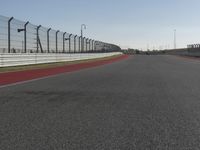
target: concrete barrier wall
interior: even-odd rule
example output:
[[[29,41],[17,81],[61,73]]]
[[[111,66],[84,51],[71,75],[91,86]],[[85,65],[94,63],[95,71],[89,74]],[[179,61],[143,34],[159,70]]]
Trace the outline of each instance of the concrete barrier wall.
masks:
[[[165,51],[166,54],[175,55],[190,56],[196,57],[200,57],[200,49],[198,48],[192,48],[190,49],[183,49],[171,50]]]
[[[37,64],[48,63],[61,62],[70,61],[83,60],[99,58],[107,57],[116,55],[123,54],[120,52],[112,52],[108,53],[88,53],[70,54],[52,54],[32,53],[19,53],[15,54],[9,53],[11,54],[5,53],[0,54],[0,67],[17,66],[24,65]]]

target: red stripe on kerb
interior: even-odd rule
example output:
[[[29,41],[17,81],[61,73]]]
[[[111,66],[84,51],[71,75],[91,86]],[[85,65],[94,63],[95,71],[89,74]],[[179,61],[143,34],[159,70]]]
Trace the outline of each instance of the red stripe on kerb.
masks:
[[[67,65],[59,67],[42,69],[29,70],[23,71],[12,72],[4,73],[0,73],[0,86],[5,85],[11,84],[19,82],[26,81],[39,78],[58,74],[67,72],[71,72],[83,69],[88,68],[94,67],[102,65],[107,64],[118,61],[124,59],[128,58],[128,55],[124,55],[106,60],[98,60],[94,62],[88,62],[84,63]]]

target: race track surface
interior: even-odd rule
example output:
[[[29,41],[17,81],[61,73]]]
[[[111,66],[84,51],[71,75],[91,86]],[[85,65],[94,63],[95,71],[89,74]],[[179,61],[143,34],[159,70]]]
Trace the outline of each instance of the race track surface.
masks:
[[[125,60],[102,66],[59,75],[31,82],[0,88],[0,150],[196,150],[200,149],[200,61],[172,56],[132,56]]]

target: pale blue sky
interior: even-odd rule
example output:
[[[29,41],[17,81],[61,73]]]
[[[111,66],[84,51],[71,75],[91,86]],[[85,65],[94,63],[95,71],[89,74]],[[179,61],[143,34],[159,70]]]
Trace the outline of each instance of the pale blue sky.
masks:
[[[87,25],[88,29],[84,32],[87,37],[119,45],[123,48],[129,48],[127,47],[135,48],[146,49],[148,44],[150,49],[154,48],[163,47],[161,48],[173,47],[173,30],[177,29],[177,47],[186,47],[187,44],[200,43],[200,0],[97,0],[23,0],[0,0],[0,15],[7,16],[13,16],[17,19],[25,21],[28,20],[34,24],[40,24],[47,27],[50,27],[75,34],[80,34],[80,26],[83,22]]]

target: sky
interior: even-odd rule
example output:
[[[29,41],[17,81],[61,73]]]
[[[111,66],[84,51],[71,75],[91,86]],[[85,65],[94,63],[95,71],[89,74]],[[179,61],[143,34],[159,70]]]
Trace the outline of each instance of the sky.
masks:
[[[177,44],[177,48],[182,48],[187,46],[187,44],[195,44],[200,43],[200,0],[0,0],[0,15],[10,17],[12,16],[17,19],[24,21],[29,21],[33,24],[39,25],[40,24],[45,27],[50,27],[54,29],[80,35],[80,28],[81,24],[86,24],[87,28],[84,32],[84,36],[101,41],[118,45],[122,48],[130,48],[146,50],[147,49],[158,49],[173,48],[174,44],[174,31],[176,28]]]

